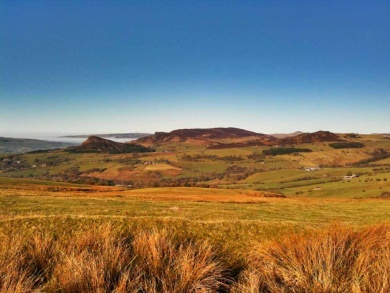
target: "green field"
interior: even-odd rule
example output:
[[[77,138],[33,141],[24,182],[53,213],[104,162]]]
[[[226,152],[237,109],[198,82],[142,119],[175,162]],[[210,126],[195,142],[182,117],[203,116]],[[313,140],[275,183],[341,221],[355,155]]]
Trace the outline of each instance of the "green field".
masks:
[[[320,142],[279,149],[283,150],[306,149],[312,152],[296,152],[291,154],[273,155],[263,154],[271,148],[265,146],[233,148],[213,150],[201,145],[186,143],[177,144],[172,143],[156,147],[156,152],[140,154],[74,154],[59,150],[40,153],[5,156],[0,158],[0,174],[4,177],[30,178],[103,185],[129,185],[137,187],[178,187],[182,186],[232,188],[259,190],[272,190],[291,195],[295,193],[308,192],[314,188],[323,192],[316,192],[316,196],[353,197],[368,197],[381,195],[381,190],[388,191],[388,185],[385,180],[390,179],[390,165],[389,161],[390,141],[379,135],[363,135],[350,141],[354,143],[360,143],[365,147],[336,149],[332,148],[329,143]],[[345,183],[341,177],[353,174],[361,176],[348,183],[352,193],[346,192]],[[321,169],[308,172],[303,170],[309,167],[318,167]],[[311,197],[314,194],[305,194]]]
[[[390,202],[387,198],[359,199],[352,195],[350,199],[334,198],[316,198],[294,197],[280,198],[266,197],[241,190],[222,190],[190,188],[166,188],[131,190],[112,187],[99,188],[82,185],[56,183],[34,180],[24,180],[0,178],[0,219],[3,226],[19,224],[28,226],[51,225],[65,221],[85,223],[112,221],[125,225],[145,225],[151,227],[155,225],[162,225],[180,230],[183,224],[189,233],[199,233],[211,239],[222,237],[232,237],[227,243],[232,246],[236,244],[233,238],[238,235],[239,239],[258,240],[265,236],[272,237],[281,233],[290,233],[290,229],[297,230],[326,227],[331,223],[339,223],[355,226],[361,226],[390,221]],[[234,237],[230,234],[221,231],[234,231]],[[313,190],[313,197],[321,197],[315,195]]]

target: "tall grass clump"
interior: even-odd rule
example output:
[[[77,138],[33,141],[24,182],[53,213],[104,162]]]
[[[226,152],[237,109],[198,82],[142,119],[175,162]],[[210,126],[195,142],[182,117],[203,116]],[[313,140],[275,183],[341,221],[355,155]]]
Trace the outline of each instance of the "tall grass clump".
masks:
[[[23,242],[20,236],[15,235],[13,238],[1,236],[0,241],[0,292],[9,293],[17,293],[32,292],[33,289],[36,282],[35,272],[28,265],[25,255],[22,253],[23,249]]]
[[[124,275],[128,275],[132,262],[133,256],[130,248],[126,241],[117,236],[109,225],[101,227],[97,227],[89,231],[76,234],[73,238],[58,242],[58,249],[61,253],[53,270],[52,279],[48,286],[47,291],[52,292],[111,292],[115,291]]]
[[[38,229],[19,234],[14,233],[0,234],[0,292],[33,293],[33,292],[62,293],[112,292],[117,293],[190,293],[213,292],[251,293],[260,292],[312,292],[316,293],[349,292],[359,293],[374,292],[390,292],[390,225],[379,225],[357,230],[338,226],[333,226],[327,229],[287,235],[283,239],[262,242],[253,246],[250,252],[241,258],[243,267],[239,267],[228,261],[229,257],[236,260],[242,255],[231,251],[225,251],[222,246],[217,249],[206,241],[182,236],[166,229],[142,230],[129,230],[108,224],[90,226],[88,230],[79,230],[67,233],[51,233]]]
[[[174,234],[170,233],[165,230],[134,233],[123,233],[108,225],[94,227],[90,231],[78,232],[71,235],[62,235],[56,238],[40,233],[22,237],[2,236],[0,247],[0,292],[54,292],[71,293],[94,292],[98,293],[109,292],[121,293],[126,292],[148,293],[161,292],[218,292],[227,287],[226,269],[222,264],[216,251],[207,243],[187,240],[178,241]]]
[[[139,277],[145,292],[170,292],[174,293],[187,292],[216,292],[219,288],[223,288],[227,280],[221,264],[217,259],[215,253],[210,245],[204,242],[199,243],[191,242],[176,244],[172,241],[170,235],[164,231],[151,234],[143,232],[137,235],[133,243],[133,247],[135,256],[135,268],[142,273]]]
[[[232,292],[383,292],[390,292],[390,226],[383,225],[369,228],[359,231],[355,231],[339,227],[334,227],[309,235],[290,235],[280,241],[275,241],[259,244],[248,256],[248,268],[242,272],[239,282],[233,288]]]

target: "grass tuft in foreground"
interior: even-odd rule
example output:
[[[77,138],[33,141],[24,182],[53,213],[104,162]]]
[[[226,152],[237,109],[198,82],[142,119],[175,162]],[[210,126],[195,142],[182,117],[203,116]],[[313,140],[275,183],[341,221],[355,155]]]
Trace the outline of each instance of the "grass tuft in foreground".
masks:
[[[390,292],[390,226],[376,226],[357,232],[339,227],[334,227],[328,230],[315,233],[311,235],[290,235],[282,241],[276,241],[260,244],[251,251],[248,258],[248,268],[242,272],[239,282],[235,285],[234,292],[384,292]]]
[[[257,243],[242,261],[247,264],[238,272],[226,262],[226,251],[216,249],[205,241],[181,238],[165,229],[135,232],[125,232],[109,224],[93,226],[90,230],[77,231],[71,235],[48,235],[43,232],[26,235],[19,235],[4,234],[0,235],[0,292],[113,292],[117,293],[126,292],[170,293],[189,292],[232,292],[236,293],[275,292],[390,292],[390,225],[373,226],[358,230],[336,226],[323,230],[309,231],[299,234],[289,235],[280,240]],[[237,258],[237,254],[230,257]]]
[[[111,226],[106,225],[80,234],[76,237],[55,239],[41,235],[26,239],[21,237],[3,236],[0,245],[0,292],[34,292],[38,290],[45,292],[145,292],[215,292],[226,286],[228,280],[225,276],[224,269],[212,247],[206,243],[194,242],[175,243],[172,236],[165,231],[145,232],[125,237],[115,233]]]

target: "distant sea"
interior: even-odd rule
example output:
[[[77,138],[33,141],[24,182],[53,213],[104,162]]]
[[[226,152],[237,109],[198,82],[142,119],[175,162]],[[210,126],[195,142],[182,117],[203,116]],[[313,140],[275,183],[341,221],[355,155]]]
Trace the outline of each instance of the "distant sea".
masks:
[[[68,143],[76,145],[78,145],[85,141],[88,138],[84,138],[62,137],[69,134],[47,134],[15,133],[0,133],[0,137],[24,138],[29,139],[34,139],[55,142],[61,142]],[[126,138],[115,138],[109,137],[111,138],[106,138],[113,141],[125,143],[136,139]]]

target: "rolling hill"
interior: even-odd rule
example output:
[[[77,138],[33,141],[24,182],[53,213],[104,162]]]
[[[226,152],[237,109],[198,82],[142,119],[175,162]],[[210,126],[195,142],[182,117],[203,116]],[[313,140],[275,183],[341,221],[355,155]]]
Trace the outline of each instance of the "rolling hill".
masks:
[[[321,142],[338,142],[345,141],[342,139],[336,134],[329,131],[316,131],[318,132],[310,133],[302,133],[295,136],[289,137],[287,137],[283,139],[281,139],[281,144],[287,144],[291,145],[300,144],[310,143]]]
[[[271,145],[277,143],[278,139],[272,136],[237,128],[230,127],[228,128],[219,128],[197,129],[180,129],[169,132],[157,132],[153,135],[141,138],[133,142],[145,145],[157,145],[167,143],[185,143],[197,145],[203,145],[212,148],[226,148],[244,146],[250,141],[252,144],[261,145]]]
[[[373,197],[388,192],[390,141],[379,135],[361,135],[357,138],[345,140],[349,147],[339,149],[332,146],[342,136],[329,132],[306,133],[290,138],[288,142],[295,145],[282,145],[282,140],[253,132],[232,128],[218,129],[191,129],[179,130],[168,133],[159,133],[147,138],[149,147],[139,145],[132,143],[120,143],[93,136],[77,147],[60,150],[0,156],[0,176],[28,178],[107,185],[118,184],[134,188],[157,187],[210,187],[274,191],[279,191],[288,194],[311,196],[319,195]],[[349,173],[359,175],[350,182],[341,179]],[[350,148],[351,144],[361,143],[361,148]]]
[[[287,135],[277,135],[278,137],[273,136],[237,128],[230,127],[228,128],[191,129],[180,129],[169,132],[157,132],[153,135],[140,138],[137,140],[129,143],[136,143],[147,146],[152,146],[168,144],[170,143],[198,145],[203,146],[209,149],[222,149],[243,147],[262,146],[289,145],[296,145],[308,143],[327,142],[340,142],[345,141],[336,134],[328,131],[319,131],[312,133],[304,133],[298,132]]]
[[[90,152],[109,153],[113,154],[120,153],[146,152],[152,152],[153,150],[149,148],[136,144],[129,144],[116,142],[106,139],[95,136],[91,136],[79,146],[73,147],[69,147],[67,150],[74,153],[92,153]]]

